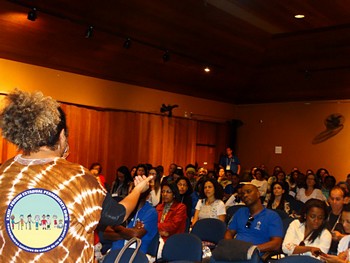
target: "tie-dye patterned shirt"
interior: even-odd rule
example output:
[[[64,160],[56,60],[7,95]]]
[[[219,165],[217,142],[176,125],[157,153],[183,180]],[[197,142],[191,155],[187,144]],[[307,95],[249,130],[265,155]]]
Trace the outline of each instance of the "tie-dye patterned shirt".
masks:
[[[90,173],[83,166],[71,163],[62,158],[32,160],[23,158],[19,155],[4,163],[0,168],[0,212],[1,216],[0,223],[0,263],[15,262],[21,262],[25,263],[36,262],[63,262],[67,263],[72,262],[93,262],[93,231],[97,225],[101,216],[102,204],[106,194],[104,189]],[[117,205],[119,210],[121,205]]]

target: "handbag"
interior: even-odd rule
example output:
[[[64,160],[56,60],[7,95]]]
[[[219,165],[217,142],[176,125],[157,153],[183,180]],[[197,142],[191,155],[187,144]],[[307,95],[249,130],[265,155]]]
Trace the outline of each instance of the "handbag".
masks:
[[[125,245],[119,250],[114,250],[109,252],[106,256],[103,261],[103,263],[148,263],[148,260],[146,255],[141,251],[139,251],[141,245],[141,241],[139,238],[133,237],[125,243]],[[134,243],[136,244],[135,248],[131,248],[131,247]]]

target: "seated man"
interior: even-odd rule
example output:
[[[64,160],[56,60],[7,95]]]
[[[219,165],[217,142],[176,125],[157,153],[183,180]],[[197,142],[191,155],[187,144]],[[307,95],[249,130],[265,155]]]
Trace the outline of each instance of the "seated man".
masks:
[[[156,210],[150,203],[146,201],[149,193],[150,189],[141,195],[137,206],[134,212],[130,215],[127,227],[121,226],[111,226],[107,227],[105,231],[103,236],[106,240],[110,240],[114,241],[112,245],[112,250],[119,249],[123,247],[126,241],[134,237],[140,238],[142,242],[141,245],[140,250],[146,254],[150,243],[158,231],[157,223],[158,221],[158,215]]]
[[[331,247],[328,254],[332,254],[336,255],[337,253],[337,249],[339,241],[345,236],[345,232],[343,226],[341,222],[341,217],[342,211],[345,201],[345,197],[346,193],[345,192],[341,187],[337,186],[336,186],[331,189],[328,200],[328,202],[330,206],[330,211],[329,215],[327,219],[327,229],[331,232],[332,236],[332,242]]]
[[[343,227],[347,235],[344,236],[340,241],[338,247],[338,254],[337,256],[333,255],[329,255],[325,254],[326,255],[321,255],[321,259],[328,263],[348,263],[350,259],[349,260],[350,240],[350,204],[347,204],[343,206],[343,207],[341,215]]]
[[[236,239],[252,243],[257,246],[260,252],[274,251],[280,249],[283,237],[283,227],[281,219],[278,214],[271,210],[264,208],[261,202],[259,192],[257,187],[251,184],[245,184],[242,188],[242,195],[241,195],[243,202],[247,205],[236,212],[225,234],[225,239],[231,239],[235,237]]]

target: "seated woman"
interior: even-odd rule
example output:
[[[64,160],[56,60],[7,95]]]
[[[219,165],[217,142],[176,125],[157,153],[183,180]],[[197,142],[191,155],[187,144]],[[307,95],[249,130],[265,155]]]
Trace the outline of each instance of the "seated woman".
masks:
[[[105,176],[102,175],[102,167],[100,163],[96,162],[94,163],[92,163],[89,169],[89,170],[96,178],[101,185],[106,189],[108,189],[108,184],[107,186]]]
[[[117,169],[116,180],[112,183],[111,192],[110,192],[112,196],[116,201],[120,201],[121,200],[127,196],[131,190],[133,186],[133,180],[131,175],[127,167],[126,166],[122,166]]]
[[[216,179],[212,178],[207,178],[204,182],[203,186],[200,190],[200,198],[203,199],[198,200],[195,213],[192,222],[192,226],[199,220],[205,218],[217,218],[221,220],[221,221],[225,221],[226,213],[225,205],[222,200],[223,196],[223,191],[222,186],[218,183]]]
[[[250,182],[257,187],[259,191],[261,200],[263,204],[267,193],[268,188],[268,184],[264,177],[264,171],[261,169],[259,168],[255,170],[255,179],[254,179]]]
[[[271,188],[272,190],[271,195],[266,207],[272,209],[277,209],[285,211],[288,214],[290,214],[290,205],[288,201],[286,201],[285,196],[285,191],[284,184],[280,182],[276,182],[272,184]]]
[[[140,250],[146,254],[150,243],[158,231],[157,224],[157,212],[153,206],[148,202],[146,200],[149,194],[150,189],[141,195],[136,208],[130,216],[128,220],[127,227],[119,225],[113,226],[108,226],[105,231],[103,235],[104,239],[114,241],[112,245],[112,250],[121,249],[128,240],[134,237],[140,238],[142,242],[141,245]]]
[[[158,215],[158,228],[161,238],[165,241],[170,236],[177,233],[181,233],[185,232],[186,221],[187,217],[186,210],[186,206],[180,202],[180,197],[177,186],[173,183],[166,183],[166,182],[162,184],[161,193],[162,203],[157,206],[156,208]]]
[[[300,219],[292,221],[286,233],[282,246],[283,252],[289,255],[294,254],[300,254],[316,257],[320,256],[320,252],[327,253],[330,247],[332,239],[331,233],[326,229],[326,221],[328,214],[326,203],[317,199],[310,199],[305,204]]]
[[[158,256],[161,256],[162,249],[168,237],[174,234],[181,233],[185,232],[187,216],[186,211],[186,206],[180,202],[180,197],[178,189],[175,183],[162,182],[161,195],[162,203],[157,206],[156,208],[158,215],[158,229],[160,236],[160,242],[158,252]]]
[[[148,198],[148,202],[150,202],[154,207],[158,205],[160,201],[161,191],[161,176],[159,172],[156,168],[151,168],[149,171],[148,175],[151,176],[153,176],[153,178],[150,182],[150,187],[151,191],[149,196]]]
[[[305,203],[308,200],[313,198],[318,199],[322,201],[326,201],[326,199],[319,188],[321,188],[320,187],[316,179],[315,175],[311,174],[308,174],[306,178],[306,186],[303,188],[299,189],[298,193],[297,191],[296,199],[301,201]]]
[[[180,176],[175,182],[176,186],[177,185],[180,196],[180,202],[184,204],[186,207],[187,219],[186,228],[186,232],[188,232],[190,225],[190,221],[192,217],[192,197],[191,195],[193,191],[190,181],[187,177],[183,176]]]

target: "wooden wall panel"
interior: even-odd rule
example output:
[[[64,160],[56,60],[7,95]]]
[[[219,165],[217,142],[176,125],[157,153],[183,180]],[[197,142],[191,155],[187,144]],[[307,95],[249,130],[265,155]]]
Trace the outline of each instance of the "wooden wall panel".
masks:
[[[117,168],[123,164],[130,168],[139,163],[150,163],[154,165],[164,165],[166,173],[170,164],[174,162],[181,166],[185,166],[189,163],[196,163],[198,158],[202,161],[208,159],[211,166],[217,159],[216,139],[218,141],[217,131],[222,124],[203,122],[194,120],[143,113],[120,111],[99,110],[67,104],[61,105],[67,116],[67,122],[69,133],[70,154],[67,160],[79,163],[88,168],[94,162],[100,162],[103,168],[103,173],[106,177],[108,182],[114,180]],[[16,154],[16,148],[3,139],[0,142],[0,153],[2,162]],[[200,143],[209,142],[212,146],[203,148],[197,146],[198,142],[197,138],[201,138]]]

